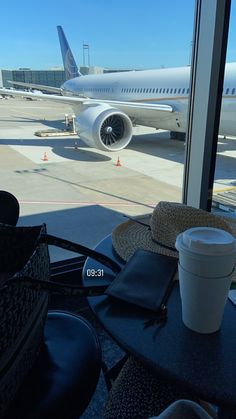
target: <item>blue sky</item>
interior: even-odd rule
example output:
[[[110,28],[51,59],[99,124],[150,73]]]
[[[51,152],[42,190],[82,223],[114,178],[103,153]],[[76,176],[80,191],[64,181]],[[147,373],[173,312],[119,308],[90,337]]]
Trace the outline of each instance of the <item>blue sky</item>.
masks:
[[[65,0],[43,0],[36,2],[29,0],[22,2],[14,0],[9,3],[5,1],[1,3],[0,48],[0,68],[12,68],[29,67],[33,69],[45,69],[57,66],[62,66],[62,62],[56,28],[57,25],[62,25],[78,65],[83,65],[83,42],[90,44],[90,59],[91,65],[113,68],[152,68],[180,66],[189,64],[190,58],[190,49],[193,31],[193,25],[195,0],[76,0],[72,2]],[[228,49],[227,61],[236,61],[236,0],[232,0],[232,13]]]

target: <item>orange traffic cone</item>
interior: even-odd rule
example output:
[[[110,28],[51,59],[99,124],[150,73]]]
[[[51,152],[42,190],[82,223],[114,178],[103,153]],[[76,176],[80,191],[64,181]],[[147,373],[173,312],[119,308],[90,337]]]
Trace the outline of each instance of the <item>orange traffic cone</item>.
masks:
[[[116,166],[121,166],[121,163],[119,157],[118,158],[116,164]]]
[[[48,161],[48,157],[46,152],[45,152],[42,160],[44,161]]]

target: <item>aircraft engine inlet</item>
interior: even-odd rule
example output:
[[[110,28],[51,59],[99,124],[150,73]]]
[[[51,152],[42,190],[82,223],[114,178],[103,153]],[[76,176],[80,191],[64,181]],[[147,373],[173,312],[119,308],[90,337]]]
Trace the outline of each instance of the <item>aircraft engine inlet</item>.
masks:
[[[88,146],[97,148],[98,149],[106,151],[117,151],[126,147],[129,143],[132,137],[132,123],[130,119],[126,114],[119,110],[111,107],[105,104],[99,105],[92,105],[80,113],[76,119],[76,130],[79,136]]]

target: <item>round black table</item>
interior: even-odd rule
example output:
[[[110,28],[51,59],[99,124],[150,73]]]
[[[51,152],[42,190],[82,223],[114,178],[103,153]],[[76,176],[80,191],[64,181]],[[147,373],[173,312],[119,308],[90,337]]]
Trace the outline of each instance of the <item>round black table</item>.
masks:
[[[89,304],[96,316],[107,331],[121,347],[141,361],[158,374],[195,393],[197,397],[213,403],[220,407],[218,417],[226,419],[236,418],[236,307],[228,300],[226,305],[221,330],[212,334],[200,334],[192,331],[183,324],[181,314],[181,302],[177,280],[167,304],[168,316],[166,323],[163,327],[156,325],[145,328],[144,323],[153,317],[153,312],[115,299],[107,296],[92,297],[88,298]],[[83,268],[83,280],[86,285],[110,283],[115,275],[108,269],[89,257]],[[111,237],[109,236],[98,244],[96,250],[110,256],[123,267],[125,262],[118,256],[112,247]]]

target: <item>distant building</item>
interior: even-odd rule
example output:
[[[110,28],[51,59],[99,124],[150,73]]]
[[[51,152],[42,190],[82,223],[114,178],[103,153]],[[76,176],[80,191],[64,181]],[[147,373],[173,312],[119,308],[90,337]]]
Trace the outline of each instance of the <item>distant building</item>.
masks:
[[[80,71],[82,75],[95,74],[103,74],[104,72],[104,68],[95,66],[89,66],[91,67],[85,66],[81,66],[80,69]]]
[[[4,88],[13,87],[20,89],[23,88],[19,86],[15,86],[8,81],[12,81],[45,85],[47,86],[60,87],[65,81],[65,73],[63,69],[59,68],[55,68],[47,70],[33,70],[29,68],[20,68],[16,70],[0,69],[0,87],[6,87]],[[81,74],[85,75],[92,74],[99,74],[116,72],[121,71],[130,71],[130,69],[106,69],[101,67],[93,66],[81,66],[80,69]]]
[[[114,69],[104,68],[103,73],[110,73],[121,72],[134,71],[134,70],[135,69]],[[137,71],[139,70],[135,70],[136,71]]]
[[[33,70],[26,68],[22,68],[17,70],[8,70],[4,69],[0,70],[0,87],[13,87],[12,83],[7,82],[12,81],[28,83],[39,84],[48,86],[59,87],[64,83],[65,79],[65,74],[64,70],[60,69],[46,70]],[[23,87],[17,87],[20,89]]]

